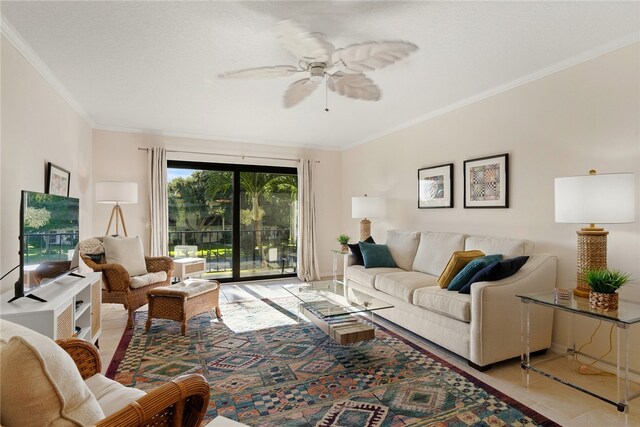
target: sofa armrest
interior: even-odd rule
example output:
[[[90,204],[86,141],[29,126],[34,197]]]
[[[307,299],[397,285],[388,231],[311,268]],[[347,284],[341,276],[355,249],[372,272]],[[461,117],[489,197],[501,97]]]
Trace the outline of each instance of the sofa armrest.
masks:
[[[527,263],[514,275],[508,278],[491,282],[477,282],[471,288],[471,315],[470,360],[479,366],[483,366],[520,355],[522,350],[521,333],[522,314],[521,305],[516,297],[517,294],[549,291],[554,290],[556,282],[557,257],[546,254],[538,254],[530,257]],[[531,307],[531,318],[535,325],[532,331],[531,351],[550,347],[553,321],[553,310],[542,307]]]
[[[187,374],[179,377],[150,391],[144,396],[103,420],[97,423],[97,427],[108,427],[150,425],[177,425],[187,427],[195,427],[200,425],[205,415],[210,399],[210,387],[206,379],[201,374]]]
[[[75,338],[68,339],[64,339],[56,340],[56,343],[66,351],[71,356],[79,371],[83,379],[88,378],[96,374],[101,372],[102,367],[101,362],[101,358],[98,350],[94,345],[87,341]]]

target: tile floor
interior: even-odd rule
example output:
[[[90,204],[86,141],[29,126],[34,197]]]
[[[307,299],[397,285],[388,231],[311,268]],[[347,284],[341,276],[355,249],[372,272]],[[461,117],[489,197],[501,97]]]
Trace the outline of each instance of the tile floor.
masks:
[[[531,373],[529,389],[525,386],[519,360],[511,360],[497,364],[491,369],[485,372],[479,372],[468,366],[465,360],[433,344],[378,318],[386,326],[456,366],[468,372],[488,384],[558,423],[563,426],[598,427],[640,427],[640,398],[631,402],[629,414],[621,414],[612,406],[578,391],[535,373]],[[102,326],[103,330],[99,340],[104,372],[106,371],[126,325],[126,311],[119,304],[103,304]],[[291,296],[279,286],[286,282],[281,281],[248,282],[241,284],[222,284],[220,296],[221,302],[229,302],[273,297]],[[554,362],[559,369],[564,369],[565,363],[564,358]],[[603,377],[590,377],[601,386],[605,387]],[[290,279],[289,283],[295,283],[297,279]]]

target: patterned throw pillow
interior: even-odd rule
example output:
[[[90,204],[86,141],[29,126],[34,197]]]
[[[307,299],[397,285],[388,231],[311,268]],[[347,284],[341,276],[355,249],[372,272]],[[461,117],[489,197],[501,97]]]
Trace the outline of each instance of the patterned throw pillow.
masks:
[[[500,253],[496,255],[490,255],[474,259],[467,264],[452,280],[447,289],[451,291],[459,291],[472,279],[475,274],[493,262],[502,260],[502,256]]]

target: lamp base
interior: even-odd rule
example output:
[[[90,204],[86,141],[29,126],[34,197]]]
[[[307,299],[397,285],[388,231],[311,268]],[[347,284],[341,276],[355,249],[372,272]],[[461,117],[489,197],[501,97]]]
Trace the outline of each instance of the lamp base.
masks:
[[[115,221],[116,235],[119,235],[119,222],[122,222],[122,226],[124,233],[124,237],[128,237],[125,223],[123,214],[120,206],[117,203],[113,208],[111,214],[108,225],[106,230],[105,235],[108,235],[115,215]]]
[[[589,227],[577,231],[577,282],[574,291],[574,295],[587,298],[591,290],[590,286],[586,282],[584,276],[585,272],[592,269],[607,269],[607,238],[608,232],[601,228]]]
[[[369,237],[371,236],[371,221],[365,218],[360,221],[360,241],[364,241],[365,240]]]

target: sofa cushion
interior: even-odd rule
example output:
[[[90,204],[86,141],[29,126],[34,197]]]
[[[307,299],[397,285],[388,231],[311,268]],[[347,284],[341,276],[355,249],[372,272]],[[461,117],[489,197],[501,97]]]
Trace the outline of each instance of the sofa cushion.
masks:
[[[454,277],[473,259],[481,257],[485,255],[482,251],[473,250],[471,251],[457,251],[453,253],[443,272],[438,279],[437,283],[440,288],[447,288]]]
[[[362,253],[359,246],[359,241],[358,243],[352,244],[347,244],[350,249],[352,253],[355,258],[355,264],[358,265],[364,265],[364,261],[362,255]],[[368,238],[363,241],[366,243],[375,243],[374,239],[370,235]]]
[[[95,398],[85,384],[72,358],[51,339],[34,331],[11,322],[0,320],[0,340],[2,344],[0,354],[0,400],[2,404],[2,424],[10,426],[45,425],[66,426],[93,425],[104,418],[104,414]]]
[[[415,258],[413,263],[412,270],[430,274],[434,276],[439,276],[444,270],[452,253],[456,251],[460,251],[464,249],[464,242],[466,235],[455,233],[433,232],[422,232],[420,238],[420,240]]]
[[[459,290],[460,293],[470,293],[471,287],[475,282],[492,281],[500,280],[511,276],[521,269],[529,258],[528,256],[522,256],[516,257],[501,262],[497,261],[490,264],[475,274],[469,282]]]
[[[534,245],[531,241],[523,239],[516,239],[504,237],[474,236],[468,236],[465,242],[464,249],[467,250],[482,250],[486,255],[497,254],[502,254],[504,259],[506,259],[518,256],[529,256],[532,254]]]
[[[437,286],[415,289],[413,296],[413,304],[420,307],[433,311],[441,313],[450,317],[467,323],[471,321],[471,299],[470,295],[448,292],[447,289],[442,289]]]
[[[391,268],[396,267],[396,265],[387,246],[383,244],[372,244],[364,242],[360,242],[359,244],[362,254],[365,268],[377,268],[386,267]]]
[[[400,272],[380,274],[375,278],[374,287],[375,289],[403,300],[408,303],[412,303],[413,299],[413,294],[416,289],[429,286],[435,286],[437,277],[418,272],[410,271],[408,272]]]
[[[396,266],[405,270],[411,270],[415,257],[420,239],[420,233],[416,232],[405,232],[398,230],[388,230],[386,244],[388,246]]]
[[[90,391],[95,397],[104,413],[107,417],[127,406],[128,404],[137,400],[146,394],[144,391],[134,388],[127,387],[100,374],[96,374],[86,379],[85,382]]]
[[[469,283],[476,273],[483,269],[491,263],[502,260],[502,255],[498,254],[494,254],[474,259],[467,264],[452,280],[447,289],[450,291],[460,291],[460,289]]]
[[[105,236],[104,239],[105,257],[107,263],[114,263],[122,265],[126,269],[130,276],[136,276],[146,274],[147,272],[142,242],[139,236],[133,237],[134,238]]]
[[[347,272],[349,280],[353,280],[361,284],[369,287],[374,288],[374,282],[377,275],[385,273],[402,272],[405,271],[398,268],[373,268],[367,269],[363,266],[357,265],[353,265],[347,268]]]

